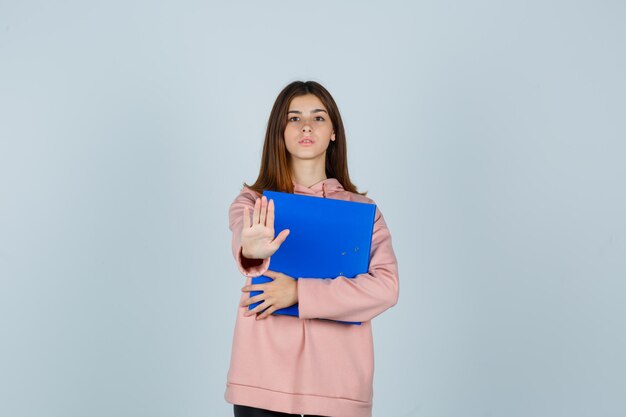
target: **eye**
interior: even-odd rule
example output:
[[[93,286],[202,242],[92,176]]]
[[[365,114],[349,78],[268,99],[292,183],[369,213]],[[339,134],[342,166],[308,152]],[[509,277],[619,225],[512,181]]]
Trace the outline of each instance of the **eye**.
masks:
[[[294,116],[290,118],[289,117],[288,121],[296,121],[293,119],[298,119],[298,117],[296,116]]]
[[[320,121],[324,121],[325,119],[321,116],[317,116],[316,119],[318,119]]]

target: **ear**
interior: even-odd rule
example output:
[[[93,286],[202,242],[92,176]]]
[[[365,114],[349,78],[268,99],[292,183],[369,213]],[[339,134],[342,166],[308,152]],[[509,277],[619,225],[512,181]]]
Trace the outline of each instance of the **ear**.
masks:
[[[331,141],[334,141],[335,139],[335,133],[333,132],[331,136]]]

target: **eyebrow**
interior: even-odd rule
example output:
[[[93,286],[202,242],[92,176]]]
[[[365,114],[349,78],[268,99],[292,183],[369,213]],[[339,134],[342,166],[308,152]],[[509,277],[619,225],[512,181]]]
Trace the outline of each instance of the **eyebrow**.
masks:
[[[326,111],[322,109],[315,109],[311,111],[311,113],[315,113],[324,112],[326,113]],[[293,113],[302,114],[302,112],[298,110],[289,110],[288,113]]]

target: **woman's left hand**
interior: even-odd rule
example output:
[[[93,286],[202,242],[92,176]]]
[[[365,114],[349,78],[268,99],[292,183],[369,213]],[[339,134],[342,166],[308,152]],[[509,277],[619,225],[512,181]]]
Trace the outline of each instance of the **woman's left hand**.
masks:
[[[245,312],[244,316],[249,316],[264,311],[255,319],[260,320],[265,318],[272,314],[276,310],[294,305],[298,302],[297,291],[297,280],[283,273],[268,270],[263,275],[273,279],[270,283],[247,285],[242,288],[242,292],[259,291],[263,291],[263,293],[250,298],[245,299],[240,305],[245,307],[258,302],[262,302],[253,309]]]

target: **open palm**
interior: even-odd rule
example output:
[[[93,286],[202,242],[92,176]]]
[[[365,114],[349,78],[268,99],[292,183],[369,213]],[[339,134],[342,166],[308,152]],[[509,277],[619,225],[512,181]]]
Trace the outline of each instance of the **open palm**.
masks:
[[[263,196],[256,199],[252,218],[250,222],[249,207],[244,207],[243,213],[243,227],[241,237],[242,253],[244,257],[251,259],[264,259],[269,257],[276,252],[280,246],[285,240],[289,233],[288,229],[281,231],[278,236],[274,237],[274,202],[270,199],[268,203],[267,197]]]

